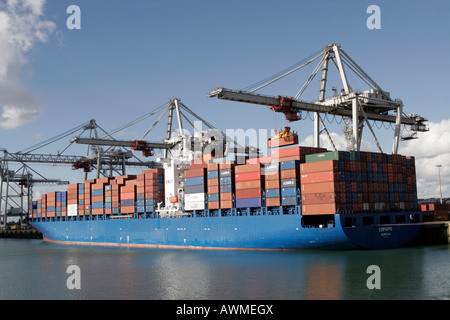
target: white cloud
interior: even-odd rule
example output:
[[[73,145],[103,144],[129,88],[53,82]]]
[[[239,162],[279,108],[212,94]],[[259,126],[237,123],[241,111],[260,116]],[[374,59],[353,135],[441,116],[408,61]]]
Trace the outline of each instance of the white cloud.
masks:
[[[2,109],[0,119],[0,129],[8,130],[17,128],[27,123],[35,120],[42,112],[42,105],[35,96],[24,87],[20,79],[20,74],[22,70],[28,63],[28,59],[27,55],[37,43],[44,43],[48,41],[48,36],[53,32],[56,27],[54,22],[43,19],[43,11],[46,0],[9,0],[5,3],[0,1],[0,106]]]
[[[440,170],[441,176],[443,197],[449,197],[450,185],[450,119],[443,119],[440,123],[429,122],[429,132],[419,134],[419,138],[415,140],[411,140],[404,144],[400,148],[400,154],[411,155],[416,157],[416,171],[418,190],[418,194],[420,198],[436,197],[440,197],[439,184],[439,177],[436,165],[442,165]]]

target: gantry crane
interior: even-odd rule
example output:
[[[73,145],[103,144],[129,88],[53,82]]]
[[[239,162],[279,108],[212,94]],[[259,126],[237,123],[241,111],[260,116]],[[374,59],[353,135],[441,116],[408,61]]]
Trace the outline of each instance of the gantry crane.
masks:
[[[174,98],[164,105],[148,115],[136,120],[132,124],[139,122],[151,115],[161,112],[157,120],[139,140],[118,140],[112,139],[111,135],[125,129],[128,125],[100,138],[85,138],[75,137],[70,140],[75,143],[102,146],[113,146],[130,147],[134,150],[143,152],[144,157],[153,154],[153,149],[162,149],[164,154],[156,159],[164,167],[165,187],[165,204],[158,204],[157,212],[162,217],[187,215],[183,212],[184,190],[183,172],[195,161],[203,162],[202,155],[211,155],[217,157],[225,156],[229,153],[241,152],[245,154],[251,153],[258,156],[259,150],[250,146],[242,146],[232,138],[228,137],[222,132],[200,117],[185,105],[178,98]],[[144,139],[163,117],[167,113],[167,129],[165,139],[161,142],[149,142]],[[175,116],[178,127],[176,134],[172,133],[173,124]],[[190,132],[183,125],[185,119],[194,131]],[[183,111],[187,112],[197,120],[191,121]],[[203,123],[209,129],[203,130]]]
[[[403,110],[403,103],[400,99],[392,100],[389,93],[383,90],[338,44],[330,44],[310,59],[305,60],[287,71],[247,88],[252,90],[231,90],[224,88],[213,89],[207,96],[212,97],[217,97],[221,99],[269,106],[272,111],[285,113],[286,120],[293,121],[302,120],[298,112],[305,111],[314,113],[314,146],[319,148],[320,144],[319,136],[321,131],[325,131],[334,147],[334,144],[322,118],[320,114],[326,114],[343,117],[352,121],[352,126],[347,126],[346,135],[350,150],[360,150],[362,132],[364,124],[369,128],[380,151],[383,152],[369,120],[391,123],[395,125],[392,153],[396,155],[401,137],[401,125],[410,126],[412,134],[404,139],[417,138],[417,132],[423,132],[428,131],[426,119],[416,114],[404,115]],[[293,97],[258,95],[255,92],[308,65],[318,59],[320,59],[315,69],[298,93]],[[325,98],[329,64],[330,60],[336,68],[339,74],[343,87],[340,94],[329,98]],[[320,70],[322,70],[318,100],[313,102],[307,102],[300,100],[302,94]],[[352,71],[368,85],[371,89],[360,92],[353,90],[347,78],[347,71]]]

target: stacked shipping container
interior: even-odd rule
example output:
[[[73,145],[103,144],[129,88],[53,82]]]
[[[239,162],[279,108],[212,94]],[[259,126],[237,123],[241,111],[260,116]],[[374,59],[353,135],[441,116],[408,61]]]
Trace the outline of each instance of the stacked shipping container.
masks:
[[[262,201],[263,177],[261,174],[261,163],[256,163],[254,164],[250,164],[240,165],[235,167],[235,184],[236,208],[241,208],[262,207]]]
[[[230,209],[234,207],[234,202],[233,196],[235,193],[235,184],[234,180],[235,172],[234,173],[235,166],[234,162],[220,162],[219,165],[219,187],[220,209]]]
[[[220,183],[219,174],[219,163],[209,163],[207,169],[207,183],[208,205],[208,209],[220,209],[220,194],[219,181]]]
[[[387,211],[399,209],[412,210],[417,209],[417,199],[414,157],[365,152],[324,152],[323,148],[296,147],[273,149],[270,157],[250,159],[243,165],[237,165],[233,162],[221,161],[191,165],[184,173],[185,199],[184,207],[186,211],[210,209],[210,210],[240,208],[248,208],[302,205],[303,215],[322,214],[334,214],[338,212]],[[69,185],[67,192],[54,192],[43,195],[42,199],[30,203],[30,214],[34,217],[47,217],[122,214],[153,212],[157,209],[157,203],[164,200],[164,170],[160,168],[143,171],[141,175],[87,180],[83,183]]]
[[[206,186],[206,170],[207,164],[204,163],[200,164],[192,164],[189,169],[184,172],[185,199],[184,207],[186,211],[200,210],[204,210],[206,208],[205,204]]]
[[[298,198],[299,194],[300,182],[300,177],[299,168],[300,160],[290,160],[286,161],[280,162],[281,191],[281,205],[286,206],[298,205],[300,199]]]
[[[339,211],[345,211],[360,212],[364,211],[379,212],[401,209],[412,210],[417,209],[417,195],[414,163],[414,159],[398,155],[393,155],[365,152],[341,152],[337,151],[307,156],[305,164],[301,164],[302,214],[333,214]]]
[[[265,183],[266,205],[267,207],[280,206],[281,202],[280,186],[281,184],[280,179],[279,162],[275,162],[273,163],[265,164],[262,168],[262,173],[264,176]]]

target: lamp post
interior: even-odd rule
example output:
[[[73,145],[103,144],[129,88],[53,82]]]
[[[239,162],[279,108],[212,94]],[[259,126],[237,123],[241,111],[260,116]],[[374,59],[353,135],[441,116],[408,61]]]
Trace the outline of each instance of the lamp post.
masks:
[[[443,203],[442,196],[441,178],[440,173],[440,167],[441,169],[442,165],[436,165],[436,166],[438,169],[439,180],[440,190],[440,201],[441,205]]]

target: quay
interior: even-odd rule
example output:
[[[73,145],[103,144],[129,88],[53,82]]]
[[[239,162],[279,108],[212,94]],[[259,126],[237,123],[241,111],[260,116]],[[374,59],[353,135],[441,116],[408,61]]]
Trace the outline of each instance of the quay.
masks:
[[[33,228],[29,229],[15,229],[11,230],[7,229],[0,229],[0,238],[6,238],[27,239],[42,239],[42,233],[35,229],[36,228]]]

